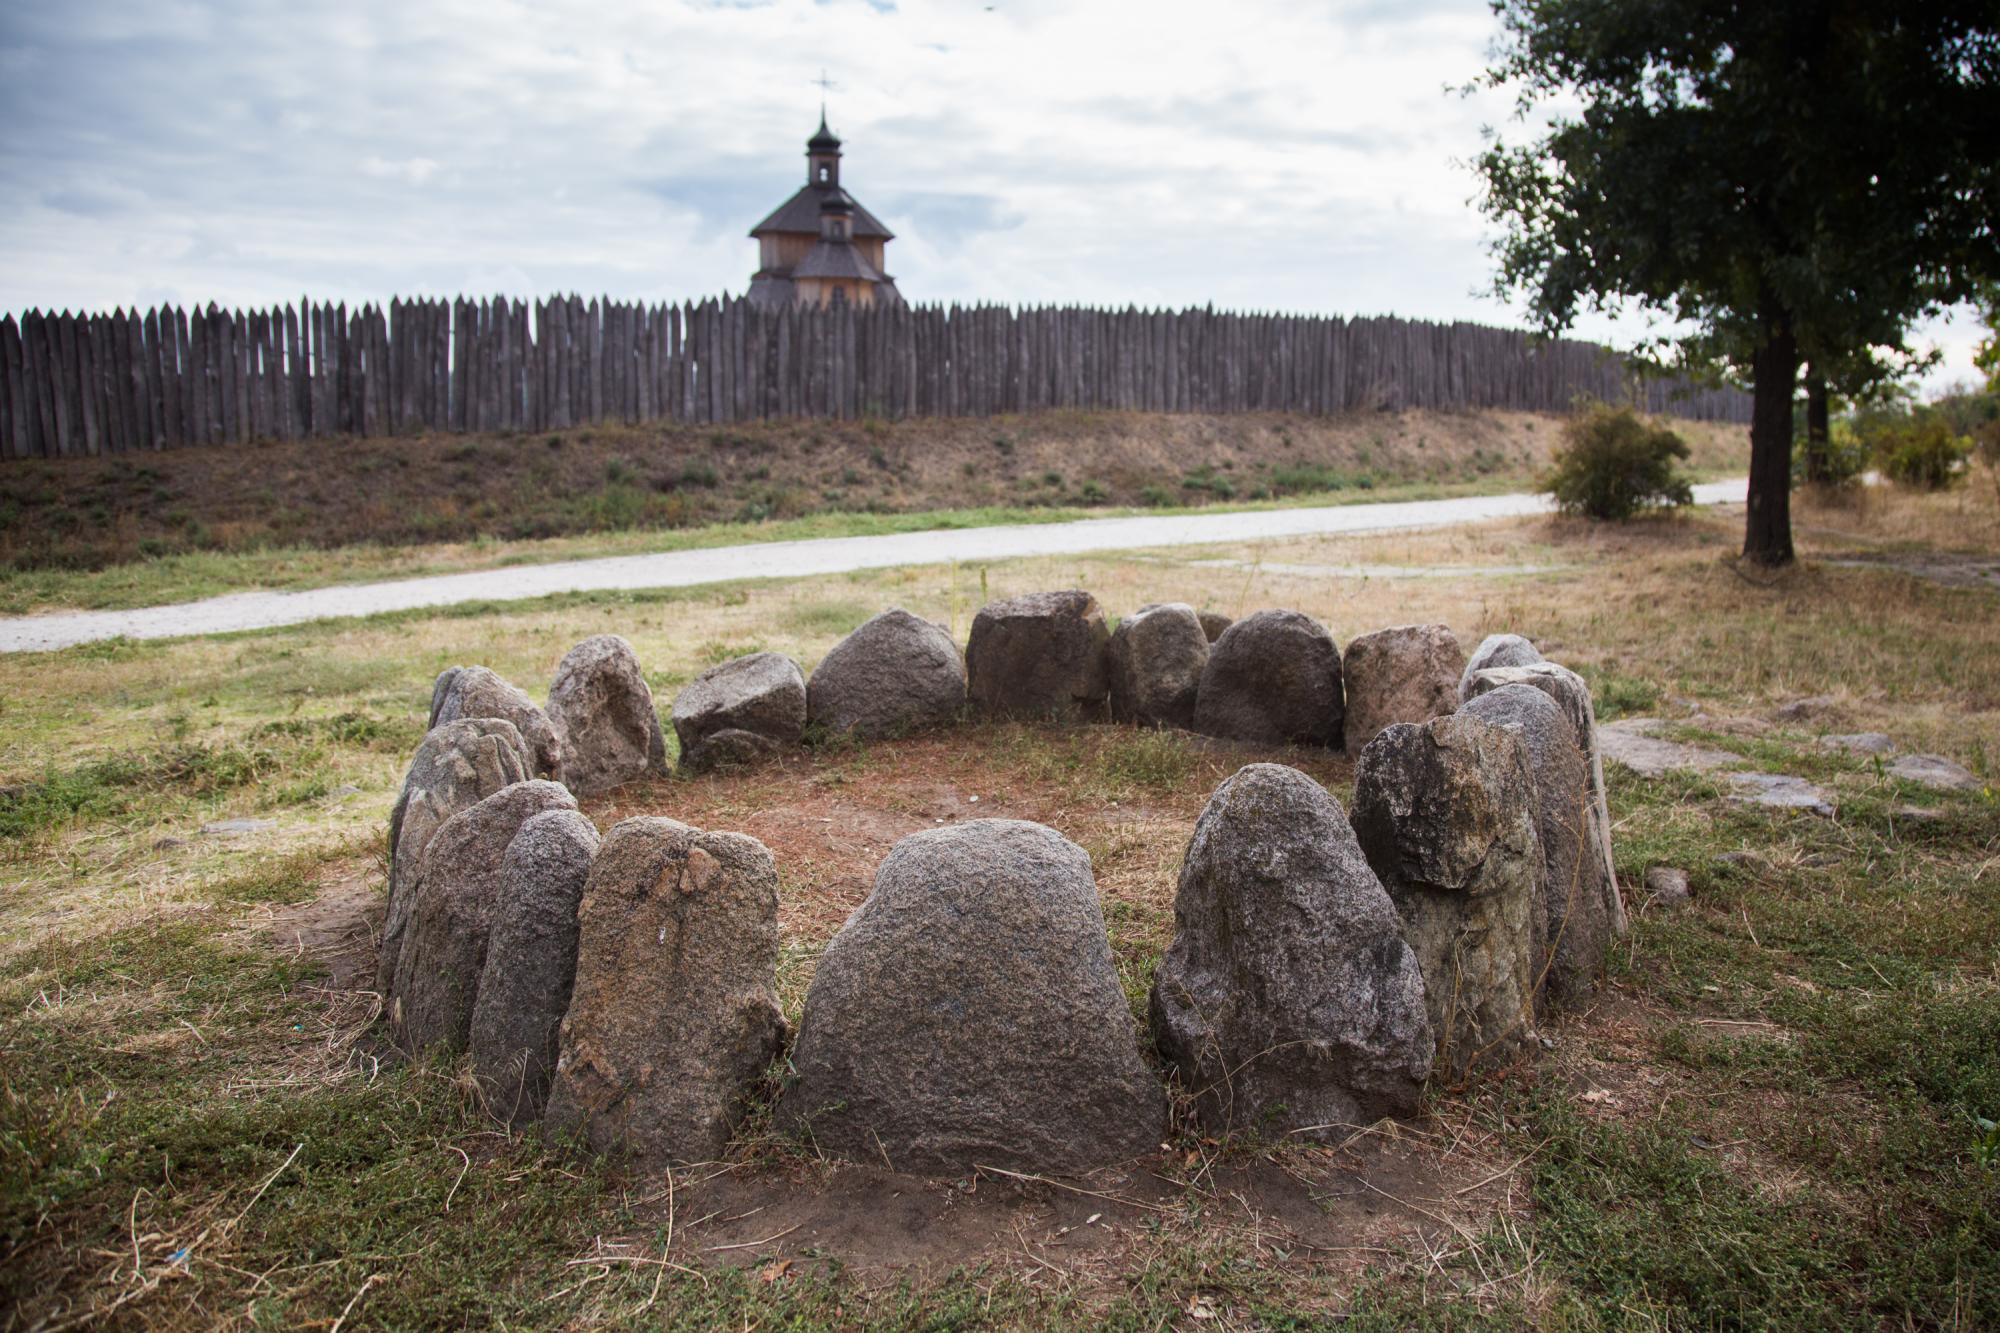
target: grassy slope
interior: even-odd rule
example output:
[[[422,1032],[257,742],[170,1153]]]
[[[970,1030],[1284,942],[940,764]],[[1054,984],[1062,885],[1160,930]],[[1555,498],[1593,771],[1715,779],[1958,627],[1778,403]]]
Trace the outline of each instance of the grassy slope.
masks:
[[[1673,1327],[1990,1326],[2000,1319],[2000,1169],[1978,1120],[2000,1118],[2000,809],[1991,793],[1943,796],[1886,780],[1870,762],[1818,752],[1814,731],[1880,729],[1995,775],[2000,751],[2000,624],[1989,593],[1941,588],[1891,572],[1812,564],[1765,588],[1720,561],[1736,536],[1726,520],[1683,519],[1610,531],[1554,522],[1244,550],[1240,582],[1187,553],[1005,564],[975,575],[929,570],[412,616],[187,643],[101,646],[0,664],[0,853],[13,888],[0,908],[0,1301],[39,1317],[112,1305],[141,1326],[329,1322],[349,1306],[381,1327],[447,1322],[956,1326],[1158,1327],[1202,1308],[1238,1325],[1378,1327],[1655,1322]],[[662,697],[710,661],[757,646],[814,659],[861,617],[892,599],[963,628],[979,598],[1059,581],[1093,587],[1115,609],[1170,596],[1223,606],[1296,605],[1326,619],[1340,639],[1393,620],[1444,619],[1466,634],[1525,629],[1590,675],[1606,713],[1705,711],[1686,733],[1836,789],[1838,822],[1733,807],[1707,779],[1613,777],[1620,872],[1631,886],[1657,862],[1692,870],[1695,905],[1676,914],[1641,909],[1600,1005],[1553,1028],[1556,1046],[1534,1074],[1439,1095],[1433,1129],[1494,1140],[1515,1204],[1352,1273],[1255,1241],[1195,1179],[1113,1271],[1089,1279],[1021,1261],[883,1282],[808,1263],[775,1275],[751,1262],[700,1277],[640,1265],[572,1265],[607,1234],[663,1242],[656,1187],[525,1140],[494,1137],[447,1069],[379,1071],[352,1051],[366,1006],[257,934],[273,905],[313,898],[338,876],[379,884],[383,814],[439,665],[483,659],[537,691],[566,643],[606,628],[633,637]],[[975,742],[983,763],[1071,812],[1199,804],[1214,761],[1175,737],[997,728]],[[1156,837],[1091,840],[1116,951],[1136,999],[1165,934],[1177,843]],[[1808,550],[1817,524],[1906,547],[1934,528],[1985,552],[2000,551],[2000,523],[1951,499],[1805,518]],[[1562,563],[1569,573],[1529,578],[1350,581],[1261,572],[1257,560],[1286,563]],[[900,779],[917,742],[822,755],[815,784],[864,794]],[[767,802],[755,776],[735,785],[674,783],[635,798],[749,818]],[[1742,726],[1792,694],[1830,694],[1835,712],[1816,725]],[[239,844],[194,836],[195,824],[221,815],[263,815],[281,828]],[[1181,1142],[1191,1160],[1271,1156],[1313,1170],[1302,1150]],[[751,1175],[799,1169],[779,1146],[748,1141],[734,1158]],[[809,958],[791,939],[785,997],[795,1008]],[[781,859],[792,901],[812,872]],[[1343,761],[1313,764],[1344,799]]]
[[[154,604],[252,587],[284,588],[643,550],[1003,522],[1028,522],[1190,506],[1344,502],[1523,489],[1532,485],[1552,447],[1558,420],[1529,414],[1420,413],[1324,418],[1253,416],[1218,418],[1066,413],[985,421],[761,423],[731,429],[603,428],[544,437],[498,436],[343,441],[14,464],[0,469],[0,612]],[[1696,471],[1708,476],[1742,468],[1741,430],[1688,424]]]

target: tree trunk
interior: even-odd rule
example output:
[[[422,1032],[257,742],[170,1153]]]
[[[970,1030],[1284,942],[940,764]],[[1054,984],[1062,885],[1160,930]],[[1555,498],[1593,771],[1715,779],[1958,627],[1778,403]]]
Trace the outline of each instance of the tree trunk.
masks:
[[[1789,509],[1794,401],[1799,365],[1796,337],[1789,320],[1781,316],[1763,320],[1764,337],[1753,358],[1754,391],[1751,433],[1751,458],[1743,558],[1755,564],[1777,568],[1794,560]]]
[[[1825,485],[1832,481],[1830,453],[1829,406],[1826,380],[1816,367],[1808,365],[1806,373],[1806,480],[1812,484]]]

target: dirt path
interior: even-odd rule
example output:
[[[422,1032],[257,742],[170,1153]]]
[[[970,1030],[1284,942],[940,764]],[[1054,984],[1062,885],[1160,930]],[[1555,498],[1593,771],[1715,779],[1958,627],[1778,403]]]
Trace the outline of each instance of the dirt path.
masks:
[[[1433,528],[1547,512],[1545,496],[1517,493],[1426,501],[1206,514],[1132,517],[747,545],[556,563],[291,592],[238,593],[185,604],[129,610],[55,613],[0,619],[0,652],[46,651],[120,636],[145,639],[212,634],[485,600],[517,600],[578,591],[675,587],[758,578],[787,578],[877,568],[1277,539],[1304,536]],[[1746,482],[1734,479],[1694,487],[1698,504],[1733,503],[1743,500]]]

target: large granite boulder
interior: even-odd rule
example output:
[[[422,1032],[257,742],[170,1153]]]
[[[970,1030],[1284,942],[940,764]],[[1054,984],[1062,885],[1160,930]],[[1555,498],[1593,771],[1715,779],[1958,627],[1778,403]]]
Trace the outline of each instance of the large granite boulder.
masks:
[[[1122,620],[1110,637],[1106,657],[1111,717],[1145,726],[1186,728],[1192,724],[1201,677],[1209,655],[1209,642],[1194,608],[1178,603],[1152,606]]]
[[[1345,745],[1350,756],[1357,755],[1385,726],[1401,722],[1419,723],[1450,713],[1456,706],[1465,657],[1455,634],[1443,624],[1393,626],[1354,638],[1347,646],[1341,662],[1345,702]]]
[[[807,712],[810,723],[830,734],[851,733],[866,739],[895,736],[952,722],[966,701],[966,669],[962,654],[947,629],[900,608],[892,608],[866,621],[828,652],[812,672],[807,690]]]
[[[439,1045],[461,1050],[468,1045],[473,1011],[485,966],[492,921],[509,887],[505,864],[508,848],[527,819],[548,810],[575,810],[574,798],[562,785],[536,779],[507,787],[447,820],[430,841],[414,891],[408,926],[384,999],[393,1030],[405,1051],[418,1052]]]
[[[561,782],[564,777],[564,750],[562,738],[548,715],[524,692],[485,666],[452,666],[435,679],[428,726],[433,729],[445,723],[471,717],[502,718],[514,724],[532,753],[534,775]]]
[[[1087,853],[1051,829],[1020,820],[979,820],[919,832],[897,842],[881,866],[871,893],[832,941],[817,966],[791,1062],[797,1078],[778,1104],[778,1124],[839,1155],[907,1171],[958,1172],[980,1165],[1064,1171],[1096,1166],[1155,1150],[1164,1127],[1166,1098],[1142,1059],[1112,959]]]
[[[516,1126],[538,1119],[544,1107],[559,1053],[559,1027],[570,1001],[576,965],[579,903],[600,838],[592,822],[576,810],[556,808],[525,819],[507,849],[501,869],[502,892],[490,927],[486,957],[474,1005],[469,1042],[473,1068],[483,1084],[490,1111]]]
[[[1175,937],[1158,969],[1149,1003],[1154,1041],[1194,1097],[1197,1115],[1208,1132],[1251,1131],[1275,1138],[1341,1139],[1382,1115],[1414,1112],[1434,1050],[1418,960],[1403,940],[1397,912],[1365,859],[1337,801],[1309,777],[1289,767],[1259,763],[1245,767],[1217,788],[1198,820],[1184,861],[1175,905]]]
[[[1098,713],[1108,694],[1105,653],[1110,634],[1101,607],[1089,593],[1075,590],[1034,593],[987,604],[974,618],[965,655],[970,700],[992,713],[1028,718],[1070,718]]]
[[[378,964],[378,988],[386,987],[393,977],[425,850],[437,830],[454,815],[502,789],[532,777],[533,757],[516,726],[499,718],[468,718],[444,724],[428,733],[415,752],[391,816],[389,839],[390,862],[388,900]]]
[[[807,693],[804,675],[795,660],[774,652],[759,652],[728,660],[703,672],[679,692],[673,704],[672,721],[679,742],[681,767],[694,771],[740,764],[777,754],[802,742],[807,716]]]
[[[1518,634],[1500,633],[1486,636],[1472,653],[1461,674],[1459,689],[1460,703],[1473,696],[1472,681],[1477,672],[1495,668],[1525,666],[1544,661],[1544,657],[1531,641]]]
[[[666,772],[664,737],[651,692],[631,644],[619,635],[597,635],[576,645],[561,659],[551,685],[547,712],[563,737],[565,748],[565,781],[578,796],[596,796],[634,780]]]
[[[776,867],[765,845],[743,834],[701,831],[667,818],[643,817],[623,820],[606,835],[591,867],[579,913],[579,942],[574,987],[561,1030],[559,1061],[544,1120],[554,1132],[577,1132],[597,1152],[625,1152],[641,1164],[704,1161],[719,1158],[743,1112],[746,1094],[763,1078],[788,1035],[774,989],[778,948]]]
[[[1525,684],[1548,694],[1562,709],[1573,725],[1589,766],[1592,798],[1592,833],[1599,845],[1603,879],[1599,890],[1605,899],[1609,921],[1615,935],[1624,935],[1629,923],[1616,875],[1603,770],[1603,757],[1590,689],[1578,674],[1556,663],[1541,661],[1514,667],[1487,668],[1472,675],[1466,698],[1515,684]]]
[[[1534,997],[1545,944],[1543,861],[1536,825],[1536,794],[1525,748],[1514,734],[1470,716],[1456,714],[1420,724],[1396,724],[1384,730],[1363,752],[1357,767],[1353,823],[1361,848],[1401,914],[1406,937],[1422,968],[1431,1027],[1438,1044],[1437,1069],[1454,1076],[1516,1059],[1534,1042]]]
[[[1343,733],[1342,659],[1328,631],[1312,618],[1293,610],[1262,610],[1233,623],[1212,646],[1199,686],[1193,729],[1220,738],[1258,743],[1339,746]]]
[[[1588,765],[1570,721],[1550,696],[1524,684],[1475,695],[1458,711],[1518,735],[1526,749],[1536,788],[1537,828],[1545,868],[1547,941],[1544,991],[1557,1004],[1573,1003],[1588,993],[1601,978],[1612,933],[1602,886],[1605,879],[1600,845],[1594,835]]]

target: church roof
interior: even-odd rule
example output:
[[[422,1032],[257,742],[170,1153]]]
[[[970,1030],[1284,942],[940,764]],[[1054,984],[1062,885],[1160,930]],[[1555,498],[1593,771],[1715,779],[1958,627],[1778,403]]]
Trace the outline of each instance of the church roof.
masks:
[[[865,261],[852,245],[822,240],[792,269],[791,278],[825,278],[856,279],[871,282],[883,282],[884,276]]]
[[[767,232],[819,233],[821,206],[828,196],[843,193],[838,186],[814,182],[806,185],[750,231],[752,238]],[[853,205],[852,235],[858,238],[878,237],[886,241],[893,238],[893,234],[863,206],[846,196]]]

